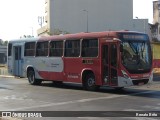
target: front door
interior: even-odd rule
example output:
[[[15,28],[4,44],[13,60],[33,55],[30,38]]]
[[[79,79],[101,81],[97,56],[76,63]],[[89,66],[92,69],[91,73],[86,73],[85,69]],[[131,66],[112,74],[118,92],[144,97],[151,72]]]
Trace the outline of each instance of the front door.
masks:
[[[105,84],[111,86],[117,86],[118,84],[117,69],[118,64],[117,59],[118,61],[117,56],[118,56],[117,51],[117,44],[115,43],[107,43],[109,44],[102,45],[102,74],[103,72],[102,76],[103,84]]]
[[[21,57],[22,59],[21,54],[21,48],[22,50],[21,46],[15,46],[14,49],[14,75],[17,76],[22,76],[22,68]]]

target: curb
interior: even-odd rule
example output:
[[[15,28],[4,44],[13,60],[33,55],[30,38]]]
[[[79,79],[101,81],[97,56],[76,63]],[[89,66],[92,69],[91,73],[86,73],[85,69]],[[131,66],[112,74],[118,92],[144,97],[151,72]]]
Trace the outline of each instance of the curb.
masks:
[[[15,76],[5,75],[0,75],[0,77],[7,78],[13,78]]]

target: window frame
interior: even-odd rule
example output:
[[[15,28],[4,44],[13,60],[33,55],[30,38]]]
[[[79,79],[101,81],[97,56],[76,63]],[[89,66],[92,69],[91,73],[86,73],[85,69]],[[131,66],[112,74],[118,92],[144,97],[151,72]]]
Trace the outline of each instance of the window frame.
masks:
[[[52,41],[53,40],[49,41],[49,57],[62,57],[64,54],[64,40],[56,40]],[[61,43],[62,45],[61,49],[60,47],[58,48],[53,48],[53,50],[56,50],[54,49],[58,50],[62,50],[61,53],[61,55],[51,55],[51,43],[54,42],[63,42]],[[54,52],[54,51],[53,51],[53,52]]]
[[[24,46],[24,56],[26,57],[30,57],[35,56],[36,44],[36,42],[34,41],[30,42],[26,42]],[[26,49],[26,44],[30,44],[33,43],[34,44],[34,48],[30,49],[32,48],[29,49]],[[27,54],[26,56],[26,50],[30,50],[34,51],[33,55],[29,55]]]
[[[13,44],[12,43],[8,43],[8,56],[12,56],[12,50]]]
[[[98,58],[99,56],[99,38],[84,38],[86,39],[82,39],[81,43],[81,57],[84,58]],[[82,55],[83,53],[83,41],[89,41],[90,40],[97,40],[97,55],[95,56],[84,56]],[[90,48],[92,48],[91,46]],[[94,48],[94,47],[93,46],[93,48]],[[95,48],[96,48],[96,47],[95,46]]]
[[[49,54],[49,41],[39,41],[36,43],[36,57],[48,57]],[[40,48],[38,49],[39,46],[38,45],[41,45],[42,43],[47,43],[47,48],[46,49],[44,44],[44,48],[42,49],[41,46],[40,46]],[[47,49],[47,52],[45,50]],[[42,54],[42,52],[45,52]],[[41,51],[39,52],[39,51]],[[40,54],[39,53],[40,53]],[[46,54],[47,53],[47,54]],[[42,55],[41,54],[42,54]],[[44,54],[44,55],[43,55]]]
[[[81,39],[68,39],[64,41],[64,57],[69,57],[72,58],[70,57],[77,58],[81,57]],[[73,41],[78,43],[79,41],[79,47],[76,48],[75,46],[74,51],[77,49],[79,49],[79,56],[78,53],[73,53],[67,52],[74,55],[71,56],[69,55],[65,55],[68,53],[66,53],[66,49],[72,49],[73,51],[73,48],[72,47],[70,48],[66,48],[67,44],[66,46],[67,42],[69,42],[72,41]],[[72,45],[71,46],[73,46],[73,42]],[[69,44],[70,43],[68,43],[68,44]],[[77,46],[77,45],[76,44],[76,46]],[[77,54],[77,55],[76,56],[76,54]]]

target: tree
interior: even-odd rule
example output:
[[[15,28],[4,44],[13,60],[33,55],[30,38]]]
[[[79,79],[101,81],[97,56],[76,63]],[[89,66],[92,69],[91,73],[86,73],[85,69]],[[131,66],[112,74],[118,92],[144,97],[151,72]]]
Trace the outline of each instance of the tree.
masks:
[[[35,36],[28,35],[24,35],[19,38],[33,38]]]
[[[3,41],[4,40],[0,39],[0,45],[3,46],[7,46],[8,42],[7,40]]]
[[[8,42],[6,39],[4,42],[3,40],[3,45],[6,46],[7,46]]]
[[[3,45],[3,42],[1,38],[0,41],[0,45]]]

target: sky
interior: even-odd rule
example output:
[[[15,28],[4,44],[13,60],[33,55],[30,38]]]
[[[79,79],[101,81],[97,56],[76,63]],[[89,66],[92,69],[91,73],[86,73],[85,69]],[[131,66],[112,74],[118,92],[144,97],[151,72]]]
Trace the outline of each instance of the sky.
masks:
[[[37,36],[36,32],[39,27],[40,29],[40,25],[38,23],[38,16],[42,16],[44,12],[44,6],[45,0],[0,0],[0,13],[1,17],[0,22],[0,39],[5,40],[7,40],[19,38],[24,35],[32,35]],[[153,6],[152,1],[156,1],[154,0],[133,0],[133,18],[139,17],[137,18],[142,19],[149,19],[149,23],[152,23],[153,19]]]
[[[140,19],[149,19],[149,23],[152,23],[153,21],[153,1],[159,1],[157,0],[133,0],[133,18],[138,17]]]

